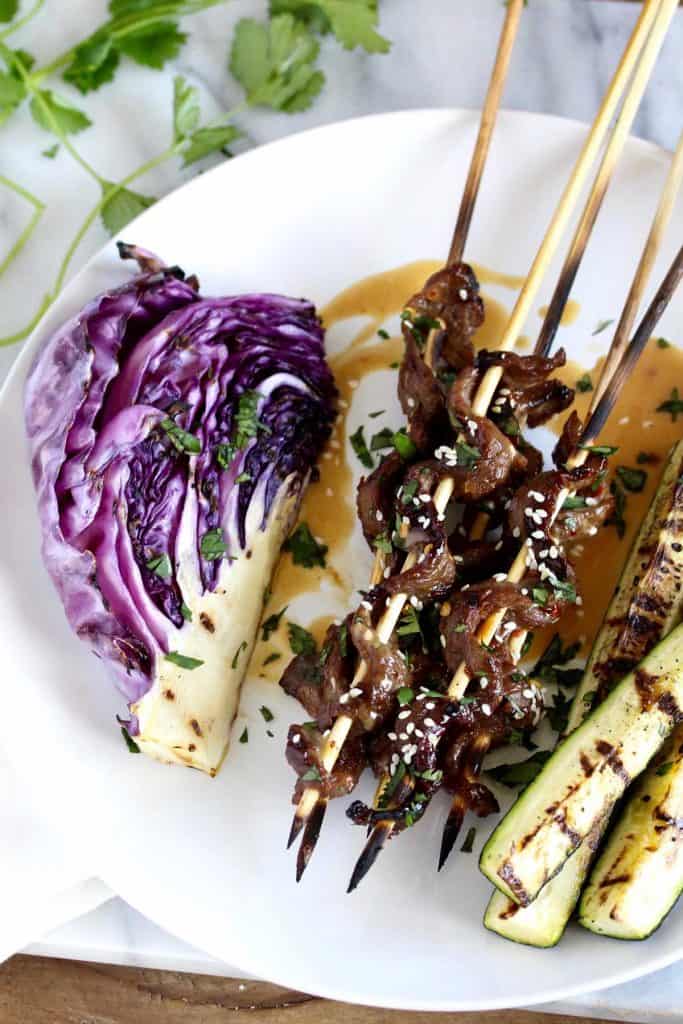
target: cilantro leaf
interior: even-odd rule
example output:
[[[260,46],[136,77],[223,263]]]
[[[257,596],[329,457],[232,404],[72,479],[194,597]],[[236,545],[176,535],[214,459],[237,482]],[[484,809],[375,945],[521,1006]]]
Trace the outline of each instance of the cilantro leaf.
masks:
[[[190,454],[198,454],[201,450],[201,442],[196,436],[184,430],[176,424],[174,420],[168,417],[161,422],[160,426],[168,436],[173,445],[178,451]]]
[[[328,550],[327,545],[321,544],[314,538],[307,523],[301,522],[285,542],[282,549],[291,553],[294,564],[309,568],[316,566],[325,567],[325,556]]]
[[[189,137],[198,128],[200,117],[199,93],[197,89],[189,84],[183,76],[177,75],[174,80],[173,115],[173,127],[174,141],[179,142]]]
[[[62,77],[84,94],[96,90],[113,79],[119,64],[119,55],[109,34],[105,31],[98,31],[75,48],[72,60],[64,72]]]
[[[356,431],[349,437],[349,441],[357,457],[365,468],[372,469],[374,464],[367,445],[364,434],[364,428],[361,424]]]
[[[262,622],[262,639],[265,643],[270,639],[271,635],[277,630],[281,619],[287,609],[287,605],[285,605],[279,613],[274,613]]]
[[[593,391],[593,384],[589,373],[585,372],[576,382],[575,386],[577,391],[583,393]]]
[[[644,488],[647,478],[646,470],[621,465],[616,468],[617,475],[626,490],[635,493],[640,493]]]
[[[227,551],[227,546],[223,538],[222,530],[217,528],[204,533],[200,542],[200,550],[202,557],[209,561],[215,561],[224,557]]]
[[[26,89],[23,82],[12,73],[0,72],[0,126],[4,123],[21,103],[26,95]]]
[[[394,433],[392,439],[394,447],[398,453],[402,458],[407,460],[412,459],[416,455],[417,449],[413,441],[407,434],[404,428]]]
[[[0,0],[0,22],[9,22],[13,20],[17,13],[19,8],[19,0]]]
[[[155,198],[141,194],[126,188],[120,188],[105,201],[100,212],[101,219],[107,231],[112,235],[116,235],[129,223],[156,202]],[[105,182],[102,187],[104,192],[114,187],[113,183]]]
[[[287,622],[290,647],[294,654],[315,655],[317,651],[315,639],[309,631],[297,624],[292,622]]]
[[[208,156],[218,152],[228,156],[227,147],[242,134],[236,126],[229,124],[216,124],[202,127],[196,130],[189,138],[187,147],[183,151],[183,167],[188,166],[201,160]]]
[[[60,147],[59,143],[55,143],[55,144],[47,148],[41,152],[42,156],[49,159],[54,159],[57,155],[59,151]]]
[[[377,0],[271,0],[270,5],[271,16],[289,12],[300,20],[306,22],[313,30],[323,34],[332,31],[336,38],[345,48],[350,49],[360,46],[369,53],[388,53],[391,43],[376,31],[378,19]]]
[[[116,41],[118,49],[137,63],[159,70],[169,61],[177,57],[183,44],[187,38],[186,34],[180,31],[176,22],[167,19],[143,26],[133,32],[117,35]]]
[[[536,778],[551,755],[552,751],[538,751],[526,760],[512,764],[504,764],[486,770],[498,782],[512,788],[525,788]]]
[[[202,660],[187,656],[175,651],[171,651],[165,655],[165,659],[181,668],[188,670],[193,670],[204,664]]]
[[[234,31],[230,60],[230,71],[245,90],[249,105],[269,107],[286,112],[306,110],[321,90],[324,82],[324,75],[313,67],[319,51],[319,44],[306,26],[287,13],[274,16],[267,25],[246,17],[239,21]]]
[[[169,557],[167,553],[163,553],[152,557],[146,563],[146,568],[162,579],[169,579],[172,575],[172,565]]]
[[[668,413],[671,417],[672,422],[676,422],[679,414],[683,412],[683,399],[680,398],[678,388],[674,387],[671,391],[669,399],[660,404],[656,409],[657,412],[663,412]]]
[[[82,111],[73,105],[65,98],[50,90],[39,90],[37,94],[32,98],[30,106],[31,115],[38,125],[45,130],[52,133],[74,134],[82,131],[89,127],[92,123],[89,117]]]
[[[121,728],[121,732],[129,752],[135,754],[140,752],[140,748],[131,736],[127,729],[122,726]]]

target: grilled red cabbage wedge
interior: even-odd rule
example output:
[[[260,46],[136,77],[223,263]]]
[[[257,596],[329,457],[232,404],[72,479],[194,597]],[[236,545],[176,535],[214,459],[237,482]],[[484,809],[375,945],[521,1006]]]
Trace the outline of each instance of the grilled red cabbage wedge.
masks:
[[[583,720],[601,685],[601,666],[611,663],[623,665],[626,658],[636,662],[680,621],[683,602],[681,575],[683,571],[683,486],[680,481],[683,470],[683,441],[671,450],[652,502],[633,545],[590,655],[583,678],[577,689],[569,714],[565,735],[571,733]],[[538,947],[551,947],[559,941],[573,912],[608,821],[599,822],[558,874],[529,906],[523,907],[498,890],[493,893],[484,916],[485,927],[510,940]]]

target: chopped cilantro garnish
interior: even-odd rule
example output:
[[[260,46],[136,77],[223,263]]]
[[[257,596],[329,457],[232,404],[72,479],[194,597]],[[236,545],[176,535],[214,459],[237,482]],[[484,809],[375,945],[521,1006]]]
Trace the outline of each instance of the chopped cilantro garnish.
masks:
[[[146,562],[146,566],[149,570],[162,579],[169,579],[172,575],[172,567],[170,559],[168,555],[164,553],[151,558]]]
[[[524,788],[535,779],[542,769],[545,763],[551,755],[551,751],[537,751],[526,760],[512,764],[499,765],[488,770],[495,780],[511,788]]]
[[[614,454],[619,450],[618,447],[607,445],[585,445],[583,444],[578,447],[584,450],[603,456],[610,456]]]
[[[665,762],[657,767],[655,773],[658,776],[664,776],[668,774],[673,767],[673,762]]]
[[[461,847],[461,852],[471,853],[473,849],[473,846],[476,835],[476,827],[472,826],[468,831]]]
[[[183,618],[187,621],[192,621],[192,613],[190,609],[185,602],[182,602],[180,609]]]
[[[373,468],[374,463],[365,439],[363,425],[360,425],[354,433],[349,438],[350,443],[355,453],[362,465],[369,469]]]
[[[305,774],[301,776],[302,781],[321,781],[321,776],[319,770],[316,766],[313,766],[307,770]]]
[[[245,639],[239,646],[235,652],[234,656],[232,660],[231,666],[233,670],[237,668],[238,663],[240,656],[243,651],[247,649],[248,645],[247,641]]]
[[[140,748],[131,736],[126,728],[122,726],[121,728],[121,732],[129,752],[132,753],[140,753]]]
[[[600,333],[610,326],[614,321],[614,319],[607,319],[599,321],[596,327],[593,332],[593,336],[594,336]]]
[[[242,745],[248,743],[248,727],[245,726],[241,735],[240,736],[239,741]]]
[[[581,393],[589,392],[593,390],[593,384],[590,376],[588,373],[584,373],[576,382],[576,390]]]
[[[376,418],[384,414],[386,410],[381,409],[383,410],[377,410],[369,413],[369,418]]]
[[[678,388],[674,387],[671,391],[670,398],[658,406],[656,412],[664,412],[670,414],[672,421],[676,422],[679,414],[683,412],[683,399],[680,398]]]
[[[397,692],[397,698],[399,705],[404,706],[402,705],[410,704],[414,699],[414,691],[409,687],[401,687]]]
[[[259,709],[264,721],[268,723],[273,721],[274,717],[273,713],[267,706],[263,705]]]
[[[392,550],[393,550],[391,542],[388,537],[386,532],[383,533],[374,538],[373,544],[376,549],[386,554],[391,554]]]
[[[188,670],[193,670],[203,665],[204,664],[203,660],[184,655],[176,651],[172,651],[165,654],[165,659],[181,668]]]
[[[657,337],[657,344],[658,348],[662,349],[666,349],[671,347],[671,342],[663,337]]]
[[[317,648],[314,637],[309,631],[297,624],[292,622],[288,622],[288,632],[290,647],[294,654],[312,655],[316,654]]]
[[[407,460],[411,459],[415,456],[417,449],[414,443],[408,436],[404,428],[402,428],[393,434],[392,442],[394,447],[398,453],[403,459]]]
[[[266,657],[263,663],[263,667],[264,667],[280,659],[282,655],[278,652],[274,651]]]
[[[283,545],[283,550],[291,553],[294,564],[309,568],[319,566],[324,568],[326,564],[325,557],[328,550],[328,546],[318,542],[313,536],[307,523],[301,522]]]
[[[174,420],[170,418],[163,419],[160,425],[178,451],[190,454],[198,454],[201,450],[201,442],[196,436],[184,430],[176,424]]]
[[[647,480],[647,474],[644,470],[625,466],[618,466],[616,470],[617,475],[626,490],[635,493],[641,493]]]
[[[393,440],[394,432],[388,428],[384,428],[372,436],[370,443],[370,447],[371,451],[380,451],[393,447]]]
[[[284,606],[280,612],[271,614],[262,624],[262,631],[261,638],[265,643],[269,640],[271,636],[278,628],[282,617],[287,609],[288,606]]]
[[[224,541],[221,527],[205,532],[200,541],[200,550],[202,557],[209,561],[214,561],[224,557],[227,552],[227,546]]]

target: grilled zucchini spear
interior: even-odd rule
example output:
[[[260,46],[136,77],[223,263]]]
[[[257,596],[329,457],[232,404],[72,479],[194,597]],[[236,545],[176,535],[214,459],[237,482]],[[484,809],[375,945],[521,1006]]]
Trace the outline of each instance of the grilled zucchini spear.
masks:
[[[683,631],[679,627],[644,658],[638,667],[629,673],[605,700],[558,748],[542,771],[495,830],[482,852],[480,868],[509,899],[527,907],[589,837],[593,847],[615,804],[633,778],[642,772],[674,727],[679,707],[683,707]],[[681,498],[678,483],[682,446],[673,451],[655,503],[666,508],[662,492],[669,487],[669,512],[663,519],[655,514],[650,524],[661,523],[658,549],[646,565],[639,569],[641,540],[630,557],[624,580],[639,579],[618,643],[630,651],[631,665],[642,650],[635,641],[640,628],[650,645],[670,622],[680,589],[680,562],[670,530],[677,530]],[[583,866],[577,863],[575,877],[564,879],[565,903],[574,901],[592,853],[585,849]],[[594,679],[603,677],[606,652],[601,633],[595,657],[591,657],[590,672]],[[647,587],[659,586],[663,595],[661,609],[655,615],[655,603],[644,601],[640,584],[647,578]],[[586,683],[577,695],[582,704],[593,683]],[[538,910],[554,922],[554,913],[542,904]],[[560,936],[553,933],[546,945]]]
[[[616,677],[620,669],[632,667],[680,620],[683,602],[681,575],[683,568],[683,486],[679,483],[683,469],[683,445],[682,441],[672,449],[653,500],[641,526],[604,619],[570,709],[565,735],[571,733],[583,720],[610,677]],[[528,907],[522,907],[498,890],[492,894],[483,922],[487,928],[513,941],[540,947],[554,946],[561,937],[574,908],[607,822],[599,822],[558,874]],[[595,914],[588,908],[585,924],[588,928]],[[671,769],[683,771],[683,764],[676,759]],[[657,771],[651,767],[646,776]]]

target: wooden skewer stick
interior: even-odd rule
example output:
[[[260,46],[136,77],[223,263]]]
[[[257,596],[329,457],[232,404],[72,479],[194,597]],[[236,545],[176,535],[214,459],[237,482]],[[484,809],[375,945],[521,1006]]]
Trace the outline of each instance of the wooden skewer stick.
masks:
[[[498,348],[502,351],[512,351],[520,330],[532,306],[548,264],[552,259],[577,202],[582,188],[606,135],[610,122],[623,95],[660,7],[660,0],[646,0],[642,11],[605,96],[589,134],[562,195],[511,315]],[[322,765],[328,773],[334,766],[352,725],[352,718],[340,714],[327,737],[321,756]],[[485,415],[502,376],[502,367],[491,367],[481,380],[473,406],[474,415]],[[378,625],[378,635],[383,642],[389,641],[406,601],[406,595],[398,594],[393,597]],[[307,788],[296,809],[288,843],[292,843],[319,800],[317,789]],[[453,481],[447,478],[440,483],[434,495],[434,503],[438,514],[443,514],[453,493]],[[361,662],[354,677],[352,688],[365,677],[366,666]],[[299,879],[308,861],[301,856],[297,866]],[[413,563],[409,554],[403,567],[407,570]],[[662,4],[669,8],[674,0],[662,0]]]
[[[683,247],[681,247],[630,343],[625,350],[610,380],[605,384],[601,376],[603,387],[602,397],[595,401],[581,439],[583,445],[589,444],[597,439],[615,403],[624,382],[632,371],[642,351],[683,277]],[[385,821],[375,825],[355,866],[347,892],[353,891],[371,868],[393,830],[393,822]],[[439,861],[439,869],[443,866],[458,835],[466,810],[457,796],[453,802],[444,830]],[[522,548],[508,575],[508,580],[518,582],[526,570],[526,549]],[[518,660],[526,635],[525,630],[515,632],[511,647],[514,660]],[[569,462],[570,469],[584,464],[589,453],[582,447]],[[479,748],[477,755],[478,763],[482,761],[487,749],[486,737],[478,737]],[[495,630],[485,633],[496,612],[484,625],[478,636],[485,643],[485,635],[491,639]],[[559,494],[553,520],[569,495],[568,489]]]
[[[558,299],[552,314],[557,326],[615,166],[622,149],[676,7],[674,0],[654,0],[645,5],[575,167],[561,198],[505,330],[498,349],[509,352],[513,347],[517,336],[516,322],[520,328],[530,309],[548,264],[553,256],[587,175],[606,133],[612,116],[633,73],[623,106],[600,166],[556,289],[564,292],[563,300]],[[382,822],[375,827],[355,868],[347,891],[352,891],[372,865],[393,828],[392,822]],[[481,381],[473,406],[475,415],[485,415],[502,376],[502,367],[491,367]],[[469,680],[465,666],[461,665],[451,681],[448,692],[456,700],[461,699]],[[483,643],[490,642],[504,616],[504,610],[485,622]],[[435,504],[441,513],[439,498],[447,493],[444,509],[452,495],[453,483],[447,479],[441,482],[435,494]],[[472,538],[477,540],[485,534],[487,518],[484,513],[474,522]],[[524,638],[523,634],[510,641],[522,649]],[[381,779],[376,793],[383,791],[387,779]],[[526,555],[522,552],[524,559],[520,578],[526,568]],[[552,325],[550,309],[545,322]],[[394,601],[406,598],[402,595],[396,595]],[[514,573],[517,560],[510,571]]]
[[[508,5],[505,20],[481,117],[478,134],[461,202],[448,256],[447,265],[451,266],[461,261],[495,125],[521,15],[525,5],[525,0],[513,0]]]
[[[508,7],[482,115],[482,121],[473,153],[449,256],[449,265],[463,251],[486,160],[516,34],[525,0],[512,0]],[[287,846],[291,846],[306,822],[308,823],[297,858],[297,882],[301,877],[311,856],[321,827],[323,810],[316,813],[315,822],[310,821],[315,805],[323,803],[318,790],[309,787],[304,792],[295,811]],[[329,772],[333,769],[352,724],[352,719],[345,715],[339,715],[327,737],[321,755],[322,766]],[[402,595],[396,595],[378,625],[378,635],[386,643],[392,634],[402,611],[406,598]],[[435,493],[435,504],[439,513],[444,511],[452,494],[452,485]],[[376,584],[382,579],[383,560],[379,554],[375,559],[371,583]],[[352,687],[363,681],[367,666],[361,661],[355,674]],[[403,566],[404,571],[413,567],[416,555],[409,554]],[[433,332],[431,332],[426,349],[427,357],[433,351]],[[491,397],[496,389],[493,383]]]
[[[631,86],[623,104],[601,162],[599,170],[573,239],[563,270],[545,316],[535,347],[535,354],[546,355],[550,350],[588,242],[599,213],[616,165],[619,160],[675,11],[676,4],[671,2],[668,8],[663,4],[632,80]],[[624,345],[631,331],[636,310],[634,310],[631,322],[624,326]],[[614,356],[618,362],[619,352]]]
[[[578,229],[575,235],[556,290],[557,294],[565,274],[575,276],[582,258],[613,170],[627,137],[659,50],[664,39],[677,5],[673,0],[664,0],[656,15],[655,25],[643,50],[641,61],[607,147]],[[658,247],[669,220],[683,174],[683,136],[679,143],[626,304],[605,361],[589,412],[592,436],[596,436],[594,413],[624,349],[646,286]],[[365,847],[355,864],[347,892],[352,892],[370,870],[393,830],[392,821],[382,821],[375,826]],[[438,865],[439,871],[451,852],[459,833],[465,811],[456,797],[444,827]],[[506,609],[502,609],[487,618],[478,635],[483,644],[491,643],[506,615]],[[447,692],[455,700],[462,699],[470,679],[464,662],[455,673]],[[526,570],[526,551],[522,547],[508,573],[508,582],[519,583]],[[526,635],[524,631],[517,631],[511,639],[511,652],[515,661],[519,659]],[[483,537],[486,521],[485,516],[476,519],[472,533],[473,538]],[[588,457],[588,452],[580,451],[569,464],[571,468],[581,466]],[[568,491],[559,496],[553,519],[568,496]],[[554,314],[558,321],[570,290],[570,283],[561,307],[557,307]],[[383,792],[387,780],[384,776],[377,786],[376,797]],[[602,406],[604,419],[609,415],[609,403]]]

